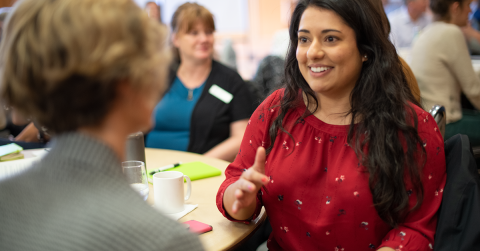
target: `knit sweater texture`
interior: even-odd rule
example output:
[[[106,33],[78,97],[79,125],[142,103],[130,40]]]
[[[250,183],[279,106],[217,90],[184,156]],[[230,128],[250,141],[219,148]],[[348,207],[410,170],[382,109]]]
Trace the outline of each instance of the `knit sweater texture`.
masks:
[[[79,133],[68,133],[57,136],[53,141],[51,150],[40,162],[24,173],[0,183],[0,250],[173,250],[202,250],[202,246],[198,239],[178,223],[159,213],[144,201],[128,184],[122,172],[120,160],[110,147],[93,138]]]

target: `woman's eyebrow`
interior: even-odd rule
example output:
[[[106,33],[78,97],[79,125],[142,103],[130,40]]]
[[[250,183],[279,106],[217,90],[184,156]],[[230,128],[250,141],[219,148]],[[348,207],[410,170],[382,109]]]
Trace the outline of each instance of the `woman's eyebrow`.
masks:
[[[322,32],[322,34],[330,32],[335,32],[342,33],[341,31],[334,29],[324,29],[326,30],[322,30],[321,34]],[[305,33],[309,33],[310,35],[310,31],[305,29],[301,29],[297,31],[299,32],[298,33],[302,32]]]

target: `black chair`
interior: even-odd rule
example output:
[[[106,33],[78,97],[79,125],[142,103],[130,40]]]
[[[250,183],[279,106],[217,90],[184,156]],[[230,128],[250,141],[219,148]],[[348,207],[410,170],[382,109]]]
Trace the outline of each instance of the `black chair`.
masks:
[[[468,99],[464,93],[462,93],[461,96],[461,105],[462,109],[476,110],[476,109]],[[480,146],[472,146],[474,157],[476,160],[477,166],[480,170]]]
[[[479,169],[480,167],[480,165],[478,165],[478,161],[480,158],[480,148],[478,145],[477,147],[473,147],[473,150],[472,148],[474,157],[477,161],[477,165]]]
[[[468,137],[464,135],[457,134],[446,141],[445,146],[447,179],[443,194],[443,198],[442,203],[438,212],[438,220],[435,238],[434,251],[461,251],[480,250],[480,177],[475,162]]]
[[[437,123],[438,126],[442,136],[445,139],[446,116],[445,108],[442,106],[438,105],[434,105],[430,111],[429,112],[434,118]],[[480,170],[480,146],[473,146],[472,149],[473,151],[473,155],[477,166]]]
[[[281,86],[284,80],[284,68],[285,60],[277,56],[270,55],[261,60],[254,78],[252,80],[252,84],[256,86],[262,96],[262,99],[266,98],[270,94]]]

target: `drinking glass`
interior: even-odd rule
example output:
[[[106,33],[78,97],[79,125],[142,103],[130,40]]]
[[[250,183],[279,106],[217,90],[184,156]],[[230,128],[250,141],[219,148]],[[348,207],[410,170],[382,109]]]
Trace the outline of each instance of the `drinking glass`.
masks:
[[[124,173],[131,187],[140,194],[144,201],[147,199],[149,192],[149,188],[147,179],[147,175],[144,162],[140,161],[123,161],[122,164],[123,173]]]

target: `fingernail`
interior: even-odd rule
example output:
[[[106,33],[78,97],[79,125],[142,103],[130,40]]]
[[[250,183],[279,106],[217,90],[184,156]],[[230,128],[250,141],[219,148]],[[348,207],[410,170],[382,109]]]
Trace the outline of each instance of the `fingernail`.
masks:
[[[262,182],[267,182],[268,180],[268,178],[267,177],[263,177],[262,180]]]
[[[249,185],[248,188],[251,192],[252,191],[254,190],[254,187],[251,185]]]

